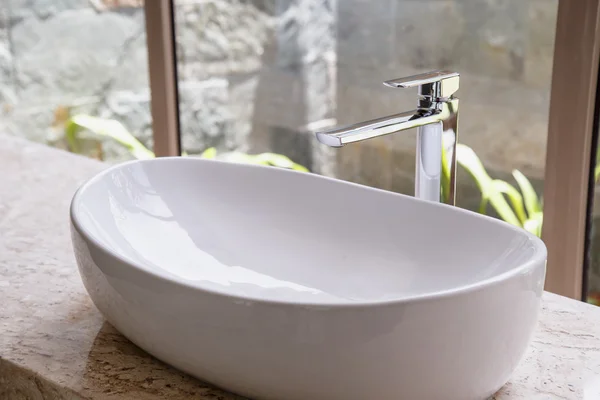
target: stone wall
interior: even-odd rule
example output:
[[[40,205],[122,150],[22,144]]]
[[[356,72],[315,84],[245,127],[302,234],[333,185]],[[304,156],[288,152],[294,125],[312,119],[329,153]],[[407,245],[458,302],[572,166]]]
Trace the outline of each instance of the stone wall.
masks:
[[[177,34],[183,143],[187,152],[198,153],[208,146],[253,151],[273,150],[289,154],[315,171],[394,190],[402,190],[412,174],[414,135],[400,135],[334,152],[316,145],[309,131],[315,127],[363,120],[414,107],[414,93],[383,88],[381,80],[436,68],[449,68],[461,71],[461,141],[474,147],[488,166],[500,172],[518,168],[535,178],[542,178],[554,28],[557,0],[423,0],[250,0],[244,1],[180,0],[176,2]],[[142,141],[151,147],[151,135],[145,30],[141,1],[61,0],[11,0],[0,5],[0,106],[2,129],[40,142],[50,139],[57,133],[49,129],[60,106],[122,120]],[[117,160],[129,157],[117,147],[105,142],[105,158]]]
[[[12,134],[19,135],[35,141],[52,141],[57,132],[51,129],[56,111],[65,106],[99,115],[121,117],[140,138],[147,142],[150,137],[150,119],[147,109],[148,100],[147,79],[147,57],[145,47],[145,32],[143,10],[135,6],[125,6],[117,8],[102,7],[101,1],[91,2],[84,0],[13,0],[0,3],[0,39],[0,62],[8,66],[0,65],[0,113],[0,128]],[[111,158],[126,158],[121,149],[107,142],[106,157]]]

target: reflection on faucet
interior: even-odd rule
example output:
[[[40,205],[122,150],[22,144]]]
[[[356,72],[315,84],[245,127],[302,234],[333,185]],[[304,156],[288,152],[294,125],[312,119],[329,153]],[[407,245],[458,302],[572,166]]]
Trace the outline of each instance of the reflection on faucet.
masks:
[[[459,73],[444,71],[434,71],[427,73],[383,82],[387,86],[398,88],[419,87],[418,108],[414,110],[355,124],[339,127],[316,133],[317,139],[322,143],[332,147],[339,147],[348,144],[418,127],[415,187],[415,196],[421,199],[455,205],[456,171],[456,145],[458,138],[458,112],[459,100],[453,96],[459,87]],[[452,145],[450,160],[447,160],[443,149],[442,134],[452,136],[449,141]]]

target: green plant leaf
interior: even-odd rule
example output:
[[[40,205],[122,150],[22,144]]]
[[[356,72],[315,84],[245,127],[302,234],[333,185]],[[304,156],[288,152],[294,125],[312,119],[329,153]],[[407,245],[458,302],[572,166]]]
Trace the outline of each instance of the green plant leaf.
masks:
[[[442,139],[442,155],[441,164],[442,168],[441,183],[441,195],[446,203],[450,194],[450,166],[448,162],[448,155],[446,149],[446,145]]]
[[[597,299],[592,297],[588,297],[587,302],[588,303],[592,305],[599,306],[600,306],[600,300]]]
[[[527,212],[530,217],[537,213],[542,211],[541,204],[537,194],[534,189],[527,177],[518,170],[513,170],[512,172],[513,176],[517,182],[523,195],[525,205]]]
[[[516,188],[505,181],[497,179],[493,181],[493,185],[494,189],[503,194],[506,195],[511,203],[513,210],[522,225],[526,221],[527,217],[525,210],[522,196]]]
[[[482,193],[482,196],[478,211],[481,214],[486,214],[487,208],[487,207],[489,200],[488,196]]]
[[[491,203],[493,207],[501,218],[505,221],[521,228],[526,219],[526,217],[521,194],[513,186],[502,180],[492,180],[490,184],[485,186],[487,191],[482,191],[482,199],[478,211],[482,214],[486,213],[488,203]],[[512,209],[506,201],[503,195],[507,196],[513,207]]]
[[[200,156],[202,158],[210,159],[214,159],[216,157],[217,153],[217,151],[215,147],[210,147],[203,151]]]
[[[239,152],[231,152],[226,154],[226,160],[234,162],[249,164],[265,165],[269,164],[265,162],[258,159],[254,156],[245,153]]]
[[[207,148],[200,156],[200,157],[209,159],[216,158],[231,162],[249,164],[272,166],[300,171],[304,172],[308,172],[308,169],[301,165],[293,162],[291,159],[283,155],[268,152],[254,155],[250,155],[242,152],[235,152],[237,151],[222,153],[217,158],[217,150],[214,148]]]
[[[523,225],[524,229],[537,236],[541,238],[541,233],[543,221],[543,212],[537,212],[532,215]]]
[[[479,158],[471,148],[463,144],[458,143],[456,147],[457,155],[457,163],[467,170],[471,174],[479,188],[481,190],[490,184],[492,180],[485,169]]]
[[[586,301],[591,304],[598,306],[600,306],[600,293],[598,292],[592,292],[588,294],[587,299]]]
[[[308,169],[303,166],[293,162],[291,159],[283,155],[272,153],[263,153],[253,156],[257,160],[262,163],[278,167],[283,168],[291,169],[304,172],[308,172]]]
[[[81,128],[70,120],[67,120],[64,128],[65,132],[65,136],[69,150],[74,153],[80,153],[79,145],[76,139],[76,135]]]
[[[79,114],[71,117],[67,122],[65,129],[65,136],[70,147],[74,152],[77,148],[77,135],[83,128],[99,136],[109,137],[116,141],[128,149],[133,156],[138,159],[145,159],[154,158],[154,153],[149,150],[126,129],[120,122],[110,119],[104,119],[83,114]]]
[[[457,154],[457,163],[467,170],[473,178],[479,188],[482,195],[482,202],[480,206],[480,212],[485,212],[488,201],[503,220],[516,226],[522,227],[522,223],[506,200],[501,189],[507,189],[501,184],[495,183],[488,174],[480,160],[473,150],[468,146],[461,144],[457,144],[456,150]]]

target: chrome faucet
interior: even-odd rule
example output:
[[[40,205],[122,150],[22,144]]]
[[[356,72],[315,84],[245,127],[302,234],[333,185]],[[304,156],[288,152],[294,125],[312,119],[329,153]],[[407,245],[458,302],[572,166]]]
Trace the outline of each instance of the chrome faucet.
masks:
[[[383,82],[386,86],[397,88],[418,87],[418,109],[351,125],[339,127],[316,133],[317,139],[322,143],[332,147],[336,147],[417,127],[415,197],[429,201],[442,202],[455,205],[456,175],[456,146],[458,138],[458,118],[459,100],[453,96],[459,88],[459,73],[444,71],[435,71]],[[452,145],[448,161],[443,144],[443,135],[447,135]]]

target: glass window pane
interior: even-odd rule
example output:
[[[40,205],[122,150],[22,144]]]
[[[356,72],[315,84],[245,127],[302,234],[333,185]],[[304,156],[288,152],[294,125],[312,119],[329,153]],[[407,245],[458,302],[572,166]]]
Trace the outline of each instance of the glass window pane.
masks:
[[[449,69],[461,72],[459,142],[472,148],[481,160],[491,178],[506,180],[519,193],[524,193],[513,176],[513,169],[522,172],[537,193],[538,199],[529,198],[529,210],[519,198],[508,219],[538,234],[542,215],[539,197],[542,193],[557,0],[512,0],[480,2],[475,0],[423,1],[399,0],[327,0],[249,1],[176,0],[176,23],[181,103],[183,150],[196,155],[215,146],[219,154],[238,151],[254,154],[267,151],[283,154],[317,173],[411,195],[414,189],[415,134],[413,130],[336,149],[328,148],[316,142],[312,130],[366,120],[413,109],[416,105],[416,90],[386,88],[381,81],[436,69]],[[459,168],[458,205],[477,211],[482,198],[478,186],[464,169]],[[487,206],[486,213],[496,216],[494,204]]]
[[[145,147],[152,148],[152,133],[149,103],[148,73],[143,1],[71,0],[67,1],[11,0],[0,4],[0,129],[7,133],[112,162],[134,158],[129,150],[116,141],[105,136],[106,130],[115,135],[134,135]],[[76,139],[70,146],[65,137],[68,126],[76,126]],[[111,119],[118,121],[123,126],[105,125]],[[82,114],[85,118],[71,118]]]
[[[600,233],[598,227],[598,218],[600,218],[600,201],[598,201],[598,195],[600,187],[599,181],[600,175],[600,147],[598,147],[595,154],[596,158],[595,163],[593,163],[591,172],[594,176],[594,191],[591,195],[592,207],[590,216],[588,216],[588,221],[591,221],[589,228],[590,241],[586,256],[587,266],[587,270],[583,272],[586,274],[586,281],[584,297],[588,302],[600,306]]]

